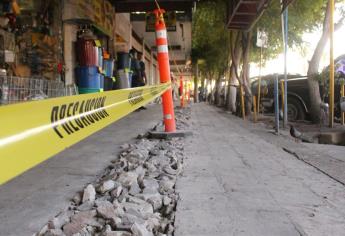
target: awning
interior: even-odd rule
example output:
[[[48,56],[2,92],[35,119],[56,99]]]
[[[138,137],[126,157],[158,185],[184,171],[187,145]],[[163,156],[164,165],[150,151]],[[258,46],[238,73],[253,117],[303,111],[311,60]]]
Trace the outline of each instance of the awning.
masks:
[[[152,11],[157,8],[154,0],[111,0],[112,3],[115,7],[117,13],[142,12]],[[195,0],[159,0],[158,2],[161,8],[166,10],[169,11],[190,11],[193,7]]]
[[[259,18],[266,7],[269,1],[270,0],[229,0],[228,17],[228,24],[227,24],[229,29],[248,30],[252,27]]]

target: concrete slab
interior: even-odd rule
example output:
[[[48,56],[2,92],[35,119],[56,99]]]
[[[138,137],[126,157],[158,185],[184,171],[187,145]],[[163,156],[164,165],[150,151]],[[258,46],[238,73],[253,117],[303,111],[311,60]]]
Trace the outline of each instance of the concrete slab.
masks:
[[[133,113],[126,117],[91,136],[79,143],[55,156],[4,185],[0,187],[0,236],[27,236],[37,232],[48,220],[67,207],[70,199],[76,192],[81,190],[88,182],[93,182],[104,169],[116,156],[120,149],[120,145],[127,142],[132,142],[138,133],[143,133],[160,121],[162,116],[160,105],[150,105],[148,109]]]
[[[294,144],[293,139],[283,136],[278,137],[267,132],[265,128],[245,122],[231,115],[219,113],[219,109],[203,104],[196,104],[192,110],[193,130],[198,130],[186,146],[187,157],[183,177],[178,179],[177,190],[180,194],[181,200],[177,207],[175,236],[211,235],[215,236],[232,235],[290,235],[345,235],[345,189],[343,185],[321,172],[290,154],[283,151],[282,144],[291,147],[298,147],[303,144]]]

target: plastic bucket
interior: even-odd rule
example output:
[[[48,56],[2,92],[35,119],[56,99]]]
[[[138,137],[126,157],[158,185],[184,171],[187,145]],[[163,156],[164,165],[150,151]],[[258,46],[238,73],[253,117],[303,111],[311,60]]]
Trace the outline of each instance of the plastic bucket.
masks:
[[[96,93],[102,92],[102,91],[101,89],[97,89],[83,88],[78,88],[79,94],[83,94]]]
[[[113,85],[114,83],[113,78],[109,77],[104,77],[104,91],[109,91],[113,89]]]
[[[104,69],[105,76],[110,77],[112,77],[113,73],[114,66],[114,62],[111,58],[110,60],[104,60],[103,67],[103,71]]]
[[[104,89],[104,75],[102,74],[100,74],[100,88],[103,89]]]
[[[130,57],[129,53],[122,52],[118,52],[117,55],[118,59],[117,57],[117,69],[120,70],[128,68],[130,68]]]
[[[117,78],[115,82],[115,89],[120,89],[129,88],[131,87],[129,81],[129,73],[124,70],[118,70],[118,74]]]
[[[98,72],[98,67],[94,66],[90,67],[77,67],[75,71],[76,73],[77,83],[78,87],[82,88],[99,89],[101,88],[100,75]]]
[[[97,57],[96,50],[98,48],[94,46],[94,44],[93,40],[89,40],[79,39],[77,42],[77,59],[81,67],[82,66],[97,66]]]
[[[103,68],[103,51],[101,47],[96,48],[98,49],[98,66],[102,68]]]

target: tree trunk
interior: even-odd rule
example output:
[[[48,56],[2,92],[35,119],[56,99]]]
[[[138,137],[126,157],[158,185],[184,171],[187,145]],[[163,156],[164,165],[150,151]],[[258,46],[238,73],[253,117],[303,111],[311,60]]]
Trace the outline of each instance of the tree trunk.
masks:
[[[221,98],[220,100],[221,90],[221,75],[219,72],[218,78],[217,78],[215,86],[216,86],[215,95],[215,105],[218,106],[219,106],[220,102]]]
[[[195,71],[194,82],[194,103],[198,103],[198,79],[199,81],[198,76],[199,76],[198,63],[196,63]]]
[[[329,3],[328,1],[323,27],[323,32],[321,37],[315,49],[312,57],[309,63],[308,72],[307,71],[308,81],[309,93],[311,105],[310,108],[310,112],[313,123],[318,123],[320,120],[320,109],[321,99],[319,87],[319,83],[316,77],[318,75],[318,71],[322,54],[327,43],[329,35],[329,28],[330,10]]]
[[[319,83],[316,79],[316,75],[318,75],[318,71],[321,58],[326,45],[329,38],[330,30],[330,1],[328,1],[323,25],[323,30],[322,35],[314,51],[314,53],[309,63],[308,71],[307,73],[308,77],[308,81],[309,93],[311,104],[310,111],[312,120],[315,124],[320,122],[320,110],[321,98],[320,94]],[[343,15],[340,20],[334,26],[334,30],[336,31],[343,26],[344,21],[345,17]]]
[[[202,97],[202,102],[206,100],[204,100],[205,98],[206,95],[207,97],[207,93],[204,91],[206,91],[205,89],[207,82],[205,76],[204,77],[201,73],[200,78],[201,76],[201,88],[202,94],[201,99]],[[199,102],[201,102],[200,100]]]
[[[252,96],[251,85],[249,75],[249,55],[251,43],[252,33],[250,30],[249,32],[243,33],[242,39],[243,57],[243,64],[242,71],[243,69],[242,78],[242,83],[244,88],[245,94],[245,102],[246,106],[245,107],[246,113],[247,115],[251,115],[252,103]]]
[[[239,79],[237,75],[238,67],[239,63],[241,59],[241,49],[240,42],[241,34],[237,33],[235,41],[234,42],[231,38],[231,58],[230,75],[228,87],[227,102],[226,110],[233,112],[236,112],[236,105],[237,89],[235,86],[236,82]],[[232,34],[231,37],[233,36]]]

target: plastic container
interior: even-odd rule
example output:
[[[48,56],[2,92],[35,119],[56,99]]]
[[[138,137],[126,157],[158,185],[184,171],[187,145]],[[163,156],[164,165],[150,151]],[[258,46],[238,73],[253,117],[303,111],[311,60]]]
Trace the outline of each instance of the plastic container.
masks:
[[[97,66],[98,48],[94,46],[94,41],[92,40],[79,39],[77,42],[77,59],[79,63],[80,66]]]
[[[121,69],[123,70],[118,70],[118,74],[117,78],[115,82],[115,89],[119,89],[130,88],[131,86],[129,78],[129,74],[127,70],[125,70]]]
[[[109,91],[113,89],[114,83],[113,78],[109,77],[105,76],[107,77],[104,77],[104,91]]]
[[[100,75],[98,72],[98,67],[94,66],[90,67],[77,67],[75,71],[76,75],[77,83],[78,87],[88,89],[101,89]]]
[[[100,89],[102,89],[103,91],[104,87],[104,75],[102,74],[100,74]]]
[[[127,69],[125,68],[130,68],[130,57],[129,53],[122,52],[118,52],[117,55],[118,59],[117,57],[117,69],[120,70]]]
[[[114,60],[110,59],[108,60],[104,60],[103,65],[103,70],[105,74],[105,76],[110,77],[114,76],[113,75],[114,64]]]
[[[103,91],[100,89],[96,89],[82,88],[78,88],[79,94],[83,94],[98,93]]]
[[[102,68],[103,68],[103,51],[101,47],[96,48],[98,49],[98,66]]]

